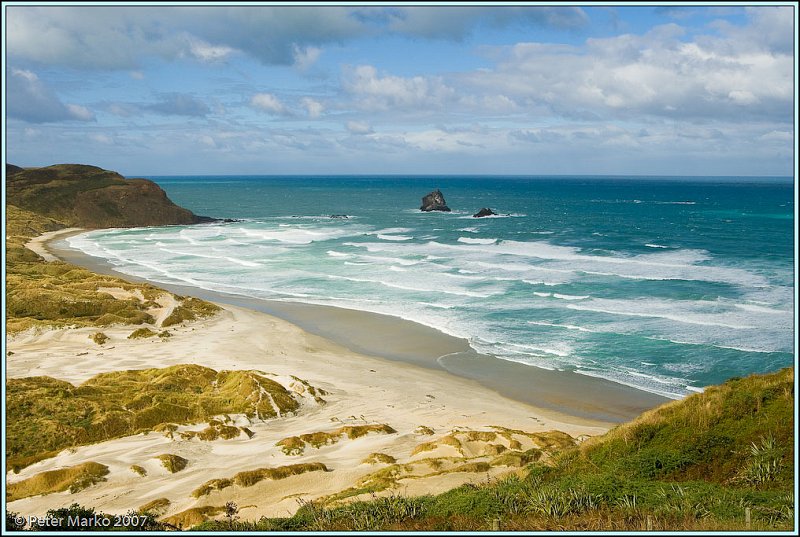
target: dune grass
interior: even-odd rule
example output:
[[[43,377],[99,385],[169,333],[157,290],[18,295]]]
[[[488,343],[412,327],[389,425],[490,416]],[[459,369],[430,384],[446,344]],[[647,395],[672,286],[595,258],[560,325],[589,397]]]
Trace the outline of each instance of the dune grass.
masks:
[[[346,436],[350,439],[356,439],[366,435],[372,432],[386,434],[393,434],[398,432],[387,424],[367,424],[369,425],[344,426],[332,431],[320,431],[284,438],[275,444],[287,455],[300,455],[304,452],[306,444],[318,449],[323,446],[338,443],[342,436]]]
[[[97,344],[101,345],[105,344],[109,339],[109,338],[105,333],[101,332],[97,332],[88,337]]]
[[[216,490],[221,490],[235,484],[241,487],[250,487],[264,480],[281,480],[292,476],[314,471],[321,471],[326,472],[330,471],[323,463],[317,462],[312,463],[305,463],[253,470],[240,472],[236,474],[231,478],[223,478],[213,479],[208,481],[193,491],[191,496],[198,498],[207,495]]]
[[[254,371],[217,371],[197,365],[178,365],[167,368],[112,372],[96,375],[77,387],[67,382],[47,377],[32,377],[7,380],[7,404],[6,453],[9,466],[18,469],[34,462],[39,455],[54,454],[67,447],[88,444],[179,424],[197,423],[223,414],[244,414],[253,419],[267,419],[296,411],[300,406],[283,386]]]
[[[139,465],[134,464],[130,466],[131,471],[132,471],[141,476],[145,476],[148,474],[147,473],[146,469]]]
[[[372,453],[362,461],[362,464],[393,464],[397,462],[394,456],[382,453]]]
[[[144,339],[156,336],[158,334],[151,329],[146,327],[142,327],[135,330],[127,336],[127,339]]]
[[[210,420],[207,427],[200,431],[186,431],[180,433],[181,438],[186,440],[194,438],[205,441],[214,441],[220,439],[233,439],[239,437],[242,432],[246,432],[248,437],[252,437],[252,432],[248,433],[246,429],[234,426],[226,425],[218,420]]]
[[[184,458],[174,454],[162,454],[155,457],[160,460],[163,466],[168,472],[172,473],[176,473],[184,469],[188,465],[188,460]]]
[[[147,513],[155,515],[159,515],[166,511],[171,503],[168,498],[158,498],[140,506],[136,511],[139,513]]]
[[[68,490],[73,493],[80,491],[96,483],[104,480],[109,471],[107,466],[94,462],[87,462],[79,465],[61,469],[42,472],[31,477],[8,485],[6,492],[6,498],[9,502],[33,496],[65,491]]]

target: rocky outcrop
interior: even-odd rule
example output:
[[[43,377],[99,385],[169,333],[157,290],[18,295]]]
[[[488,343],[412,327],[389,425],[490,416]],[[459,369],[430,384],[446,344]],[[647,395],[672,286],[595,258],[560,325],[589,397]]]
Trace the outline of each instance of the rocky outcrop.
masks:
[[[7,177],[7,203],[35,213],[59,220],[70,226],[89,228],[128,227],[191,224],[218,221],[212,218],[197,216],[190,211],[174,204],[157,184],[147,179],[126,179],[117,173],[93,166],[72,164],[62,164],[47,167],[23,169]]]
[[[441,191],[437,189],[422,198],[422,203],[420,210],[424,212],[437,211],[450,212],[451,210],[446,204],[444,197]]]
[[[475,218],[485,217],[489,216],[498,215],[492,209],[488,208],[482,208],[475,214],[472,216]]]

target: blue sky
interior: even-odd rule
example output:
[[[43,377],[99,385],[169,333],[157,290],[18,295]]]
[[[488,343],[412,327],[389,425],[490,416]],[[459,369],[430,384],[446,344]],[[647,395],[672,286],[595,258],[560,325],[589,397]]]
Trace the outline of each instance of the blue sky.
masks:
[[[198,5],[80,6],[64,4],[35,6],[4,3],[5,44],[6,161],[26,167],[66,162],[93,164],[128,175],[211,174],[465,174],[793,175],[795,96],[795,12],[792,6],[644,5],[636,7],[569,4],[488,6],[461,4],[418,6],[366,4],[343,6]]]

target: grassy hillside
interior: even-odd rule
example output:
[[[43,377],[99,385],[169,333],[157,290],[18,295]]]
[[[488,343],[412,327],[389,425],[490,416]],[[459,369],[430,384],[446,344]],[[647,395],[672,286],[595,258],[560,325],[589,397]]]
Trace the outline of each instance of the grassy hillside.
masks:
[[[462,486],[441,495],[412,498],[397,495],[335,507],[309,501],[292,518],[263,518],[257,522],[238,522],[232,515],[225,521],[208,521],[194,528],[206,530],[315,531],[352,530],[459,531],[513,530],[584,530],[601,531],[653,529],[703,531],[736,530],[791,530],[794,523],[794,369],[785,369],[775,373],[735,379],[680,401],[668,403],[581,445],[564,451],[545,465],[540,461],[528,466],[523,476],[513,473],[500,480]],[[745,519],[746,509],[751,515],[749,527]]]
[[[161,188],[151,181],[143,179],[126,179],[117,173],[92,166],[73,164],[61,164],[47,167],[23,169],[11,166],[7,181],[7,203],[43,216],[59,220],[68,226],[92,228],[147,226],[196,223],[207,220],[171,202]]]

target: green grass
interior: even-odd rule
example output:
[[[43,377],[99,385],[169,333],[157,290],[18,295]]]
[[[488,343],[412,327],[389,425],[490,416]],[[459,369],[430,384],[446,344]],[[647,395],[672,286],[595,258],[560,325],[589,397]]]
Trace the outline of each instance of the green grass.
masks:
[[[9,467],[18,469],[34,462],[39,456],[56,454],[60,449],[93,443],[179,424],[197,423],[224,414],[245,414],[254,419],[267,419],[277,416],[272,400],[282,414],[295,412],[300,406],[283,386],[253,371],[217,371],[197,365],[179,365],[166,368],[114,372],[97,375],[77,387],[67,382],[47,377],[12,378],[7,380],[7,396],[6,454]]]

